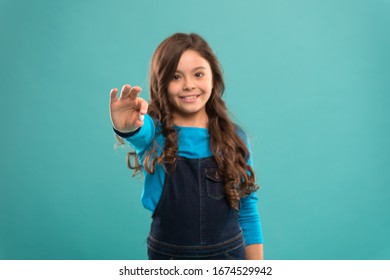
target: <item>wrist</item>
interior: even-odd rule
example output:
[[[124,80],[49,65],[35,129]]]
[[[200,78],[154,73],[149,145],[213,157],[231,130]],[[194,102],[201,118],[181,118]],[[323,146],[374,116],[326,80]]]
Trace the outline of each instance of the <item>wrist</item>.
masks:
[[[128,132],[123,132],[119,131],[113,127],[114,132],[119,136],[123,138],[128,138],[136,134],[140,129],[140,127],[135,130],[136,131]]]

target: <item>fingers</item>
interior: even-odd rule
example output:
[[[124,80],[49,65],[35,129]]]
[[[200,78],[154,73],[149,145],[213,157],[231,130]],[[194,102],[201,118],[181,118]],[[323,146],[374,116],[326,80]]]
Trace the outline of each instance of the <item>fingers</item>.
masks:
[[[125,84],[122,88],[121,94],[119,98],[120,99],[124,99],[129,97],[131,99],[135,101],[139,94],[142,90],[142,88],[138,86],[131,87],[129,84]]]
[[[130,93],[131,87],[129,84],[125,84],[122,88],[121,93],[119,98],[122,99],[123,99],[128,97]]]
[[[141,87],[137,86],[135,86],[131,88],[129,92],[129,95],[130,99],[135,100],[136,100],[136,99],[142,90]]]
[[[117,93],[118,93],[118,89],[116,88],[115,88],[111,90],[110,93],[110,101],[111,103],[114,102],[118,100]]]

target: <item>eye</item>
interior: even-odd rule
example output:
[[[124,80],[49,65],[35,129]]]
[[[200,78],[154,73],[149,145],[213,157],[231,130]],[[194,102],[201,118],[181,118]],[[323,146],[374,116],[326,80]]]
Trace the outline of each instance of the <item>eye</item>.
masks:
[[[180,78],[181,77],[177,74],[175,74],[173,78],[175,80],[179,80]]]
[[[204,73],[198,72],[194,75],[199,78],[204,76]]]

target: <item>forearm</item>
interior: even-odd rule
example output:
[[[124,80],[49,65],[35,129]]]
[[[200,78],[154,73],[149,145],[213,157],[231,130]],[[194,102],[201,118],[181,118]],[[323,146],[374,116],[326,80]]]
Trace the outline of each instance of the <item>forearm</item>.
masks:
[[[252,194],[246,197],[241,199],[241,205],[239,215],[239,221],[242,231],[244,239],[249,251],[252,252],[252,246],[259,247],[254,245],[263,245],[263,236],[261,223],[259,214],[257,208],[257,197],[256,193],[252,193]],[[251,256],[254,255],[250,253]]]
[[[245,247],[246,257],[249,260],[263,260],[264,258],[263,248],[263,244],[253,244]]]

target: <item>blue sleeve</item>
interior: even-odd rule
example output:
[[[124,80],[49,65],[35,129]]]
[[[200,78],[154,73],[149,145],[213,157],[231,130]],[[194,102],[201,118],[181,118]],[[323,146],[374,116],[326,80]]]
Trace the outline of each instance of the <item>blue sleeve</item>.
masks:
[[[247,246],[253,244],[263,244],[263,236],[260,218],[257,208],[257,203],[258,199],[255,191],[253,193],[241,199],[240,209],[239,216],[239,222],[242,229],[246,247]]]
[[[257,203],[258,199],[256,192],[254,192],[249,195],[241,199],[239,217],[239,222],[242,229],[246,247],[247,246],[253,244],[263,244],[263,236],[261,224],[260,217],[257,207]],[[247,137],[243,132],[239,132],[240,137],[244,140],[250,153],[248,164],[253,167],[252,153],[249,141]]]

